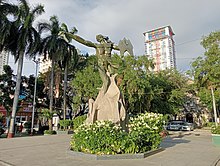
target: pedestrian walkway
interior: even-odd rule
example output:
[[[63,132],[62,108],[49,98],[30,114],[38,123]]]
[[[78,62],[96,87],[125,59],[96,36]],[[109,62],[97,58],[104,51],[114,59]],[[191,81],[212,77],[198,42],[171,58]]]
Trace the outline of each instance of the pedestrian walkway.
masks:
[[[22,137],[10,139],[0,138],[0,165],[7,166],[12,166],[10,165],[19,166],[78,166],[76,165],[83,166],[141,166],[147,165],[150,166],[213,166],[218,164],[216,163],[220,157],[220,147],[216,147],[212,145],[210,133],[205,131],[195,131],[191,132],[171,132],[171,135],[164,140],[161,145],[165,150],[161,152],[151,156],[144,159],[114,160],[105,160],[101,161],[85,160],[81,160],[73,157],[67,153],[69,146],[71,135],[60,135],[42,136]]]

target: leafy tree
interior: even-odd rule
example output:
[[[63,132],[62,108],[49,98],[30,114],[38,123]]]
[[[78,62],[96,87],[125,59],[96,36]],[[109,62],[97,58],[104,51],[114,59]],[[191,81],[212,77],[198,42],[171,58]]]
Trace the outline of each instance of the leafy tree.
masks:
[[[190,72],[192,77],[194,78],[196,89],[198,93],[197,94],[200,98],[200,99],[204,105],[205,103],[210,109],[211,107],[212,99],[213,95],[211,95],[211,91],[209,90],[214,90],[214,95],[216,98],[217,108],[219,108],[220,106],[220,98],[219,93],[220,83],[219,79],[220,77],[220,73],[219,69],[220,65],[220,50],[219,46],[220,38],[220,31],[210,33],[208,36],[203,37],[201,44],[204,48],[205,52],[203,57],[199,57],[194,61],[192,62],[191,67],[192,67]]]
[[[113,57],[113,62],[119,62],[117,66],[118,66],[118,71],[117,84],[120,85],[121,90],[124,95],[125,101],[125,107],[128,112],[135,114],[139,113],[144,112],[146,111],[151,97],[151,86],[149,82],[149,79],[150,73],[148,69],[151,64],[148,60],[146,56],[136,56],[138,57],[130,56],[125,56],[124,59],[119,56],[115,54]],[[121,84],[120,82],[121,79]]]
[[[98,87],[100,88],[102,83],[98,71],[97,63],[97,59],[96,56],[91,56],[87,58],[87,65],[84,69],[77,71],[73,80],[72,81],[72,87],[74,90],[74,92],[75,96],[73,97],[74,109],[77,110],[79,115],[83,114],[85,111],[85,106],[88,101],[89,98],[91,98],[95,99],[98,93]]]
[[[115,67],[115,72],[119,74],[116,79],[117,84],[121,90],[124,95],[125,101],[125,106],[128,113],[136,114],[141,113],[148,111],[161,113],[166,114],[175,114],[183,105],[186,94],[188,88],[186,85],[187,79],[183,75],[176,71],[169,70],[158,73],[153,73],[148,70],[152,63],[148,61],[146,56],[137,56],[139,57],[129,56],[121,57],[115,53],[112,58],[112,62]],[[101,86],[101,80],[98,73],[96,57],[91,55],[88,59],[87,66],[82,71],[78,71],[75,78],[72,82],[72,85],[75,90],[74,102],[77,107],[87,102],[89,98],[95,99],[98,92],[97,88]],[[81,108],[81,112],[86,111]]]
[[[11,113],[11,109],[13,104],[13,100],[14,90],[16,83],[13,79],[13,71],[10,66],[6,65],[2,68],[4,68],[4,74],[0,75],[0,89],[1,93],[0,100],[0,105],[4,106],[4,107],[7,111],[7,116],[9,117]]]
[[[159,73],[152,75],[151,80],[150,80],[152,88],[153,94],[153,98],[151,104],[151,111],[166,114],[174,114],[179,112],[180,108],[182,108],[184,103],[186,99],[186,95],[188,91],[187,78],[181,74],[177,71],[173,70],[163,70],[165,71],[160,71]]]

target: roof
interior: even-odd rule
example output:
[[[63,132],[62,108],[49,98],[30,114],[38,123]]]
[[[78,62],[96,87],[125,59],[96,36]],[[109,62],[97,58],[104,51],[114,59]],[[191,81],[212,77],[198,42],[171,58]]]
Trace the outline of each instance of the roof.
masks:
[[[167,27],[169,28],[169,29],[173,36],[174,35],[175,35],[171,27],[171,26],[168,25],[168,26],[159,27],[159,28],[148,31],[147,31],[143,33],[145,36],[145,33],[149,33],[157,30],[163,29]]]

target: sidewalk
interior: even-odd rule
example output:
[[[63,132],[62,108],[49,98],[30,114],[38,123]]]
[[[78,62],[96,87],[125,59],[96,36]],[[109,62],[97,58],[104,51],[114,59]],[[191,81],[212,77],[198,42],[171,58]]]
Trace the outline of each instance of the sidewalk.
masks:
[[[59,166],[104,166],[125,166],[142,166],[146,165],[153,166],[214,166],[220,157],[220,147],[215,147],[212,145],[210,132],[206,131],[194,131],[192,132],[172,132],[170,136],[163,141],[161,146],[165,148],[165,150],[159,153],[144,159],[122,160],[106,160],[102,161],[80,160],[71,156],[67,153],[69,146],[71,135],[60,135],[44,136],[22,137],[10,139],[0,138],[0,165],[8,166],[12,165],[17,166]]]

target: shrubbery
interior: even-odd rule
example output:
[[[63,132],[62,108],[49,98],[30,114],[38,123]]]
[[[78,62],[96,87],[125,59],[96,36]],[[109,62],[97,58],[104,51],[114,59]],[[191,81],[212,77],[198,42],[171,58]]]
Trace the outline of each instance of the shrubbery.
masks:
[[[211,129],[211,133],[214,134],[220,134],[220,126],[213,126]]]
[[[72,136],[71,145],[71,150],[82,152],[96,154],[114,154],[135,153],[139,153],[148,151],[154,149],[158,148],[162,139],[160,133],[163,129],[163,116],[160,114],[146,113],[130,119],[128,127],[129,127],[129,132],[122,130],[122,128],[116,125],[109,121],[98,121],[93,124],[86,125],[84,124],[80,126],[75,130],[75,134]]]
[[[83,124],[86,119],[87,116],[85,115],[81,115],[83,116],[79,116],[72,120],[73,124],[73,128],[76,129],[81,125]]]
[[[45,129],[44,134],[50,135],[54,135],[57,134],[56,131],[52,130],[46,130]]]
[[[60,120],[59,123],[61,128],[63,129],[67,129],[68,127],[72,127],[73,123],[71,120]]]

